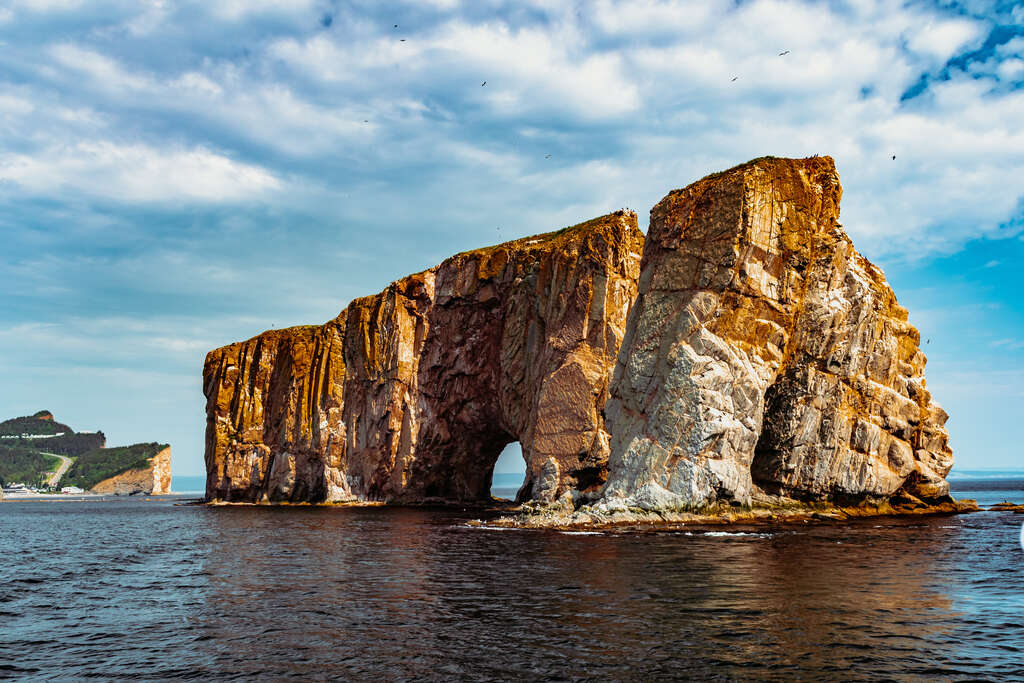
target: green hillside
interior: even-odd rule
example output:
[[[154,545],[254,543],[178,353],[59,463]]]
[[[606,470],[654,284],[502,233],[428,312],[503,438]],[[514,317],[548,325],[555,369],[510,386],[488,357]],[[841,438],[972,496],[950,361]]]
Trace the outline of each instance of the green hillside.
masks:
[[[101,431],[94,433],[76,433],[42,439],[0,440],[0,443],[11,442],[36,449],[40,451],[73,457],[77,457],[89,451],[105,447],[106,441],[105,434]]]
[[[44,475],[56,470],[60,462],[58,458],[37,452],[30,448],[16,445],[7,445],[0,443],[0,484],[5,486],[12,483],[21,483],[31,486],[41,486],[44,482]]]
[[[38,435],[48,435],[60,433],[74,434],[74,430],[66,425],[55,421],[53,414],[48,411],[42,410],[33,415],[15,418],[0,422],[0,435],[10,435],[19,436],[23,434]]]
[[[132,469],[141,469],[147,467],[150,459],[169,445],[153,442],[121,447],[95,449],[80,456],[69,469],[62,479],[62,485],[72,485],[86,489],[90,489],[101,481]]]

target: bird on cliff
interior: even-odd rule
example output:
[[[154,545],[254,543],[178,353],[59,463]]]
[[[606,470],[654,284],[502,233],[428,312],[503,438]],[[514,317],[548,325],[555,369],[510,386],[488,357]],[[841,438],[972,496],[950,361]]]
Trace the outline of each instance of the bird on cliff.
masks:
[[[784,51],[779,53],[779,56],[784,56],[790,53],[789,49]]]

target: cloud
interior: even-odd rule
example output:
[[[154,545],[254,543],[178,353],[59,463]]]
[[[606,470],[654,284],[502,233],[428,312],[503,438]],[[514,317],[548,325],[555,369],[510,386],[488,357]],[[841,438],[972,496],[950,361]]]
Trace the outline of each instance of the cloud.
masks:
[[[203,3],[211,14],[222,19],[236,21],[255,15],[279,14],[286,15],[302,14],[310,11],[317,3],[313,0],[209,0]]]
[[[537,28],[512,28],[503,23],[471,24],[454,19],[423,35],[417,35],[404,42],[390,34],[354,43],[322,34],[301,42],[292,38],[272,43],[268,54],[324,82],[376,83],[381,76],[375,75],[367,82],[366,75],[400,67],[405,70],[397,79],[415,85],[435,86],[442,79],[449,80],[473,105],[487,107],[494,116],[507,118],[539,111],[559,111],[585,119],[614,117],[636,110],[640,103],[637,88],[624,72],[621,55],[589,52],[576,27],[568,27],[554,31]],[[395,80],[390,73],[383,78]],[[486,80],[486,89],[479,87]]]
[[[968,45],[976,43],[988,33],[979,22],[961,19],[939,20],[926,22],[909,32],[907,43],[910,49],[927,55],[939,61],[944,62]]]
[[[50,54],[58,64],[68,69],[79,72],[90,77],[104,88],[110,90],[140,90],[150,85],[149,80],[142,76],[136,75],[124,70],[117,61],[94,51],[85,49],[73,44],[64,43],[51,47]]]
[[[104,140],[48,149],[34,155],[16,154],[0,155],[0,180],[14,183],[22,190],[30,193],[51,195],[55,192],[71,190],[92,196],[124,202],[160,202],[186,200],[210,202],[252,200],[265,197],[266,193],[281,188],[282,182],[267,170],[250,164],[240,163],[202,147],[187,149],[160,149],[141,144],[125,145]]]

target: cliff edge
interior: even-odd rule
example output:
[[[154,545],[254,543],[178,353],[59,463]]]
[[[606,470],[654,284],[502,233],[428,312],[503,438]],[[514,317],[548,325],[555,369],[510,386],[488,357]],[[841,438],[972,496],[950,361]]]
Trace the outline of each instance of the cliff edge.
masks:
[[[108,495],[161,495],[171,493],[171,448],[167,445],[150,458],[146,466],[133,468],[112,477],[103,480],[92,486],[90,490],[94,493]]]

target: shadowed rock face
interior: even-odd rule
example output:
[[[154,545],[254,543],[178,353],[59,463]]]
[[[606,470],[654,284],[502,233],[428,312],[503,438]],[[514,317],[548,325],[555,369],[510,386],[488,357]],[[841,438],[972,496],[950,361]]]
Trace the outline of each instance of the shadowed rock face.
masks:
[[[432,269],[397,281],[379,294],[353,301],[338,317],[324,325],[276,330],[210,352],[205,362],[207,499],[235,501],[471,501],[488,499],[493,465],[505,444],[521,441],[528,474],[519,498],[549,501],[569,490],[596,490],[607,477],[608,439],[601,413],[629,307],[635,298],[643,236],[637,229],[635,214],[620,212],[554,233],[460,254]]]
[[[745,504],[773,493],[796,499],[848,501],[909,495],[931,502],[949,496],[945,477],[952,465],[944,413],[925,390],[923,355],[917,330],[907,323],[907,311],[898,304],[881,271],[856,252],[838,222],[841,187],[831,158],[817,157],[801,160],[761,158],[671,193],[652,209],[636,303],[628,323],[606,412],[611,439],[610,475],[600,504],[615,509],[679,510],[726,500]]]

